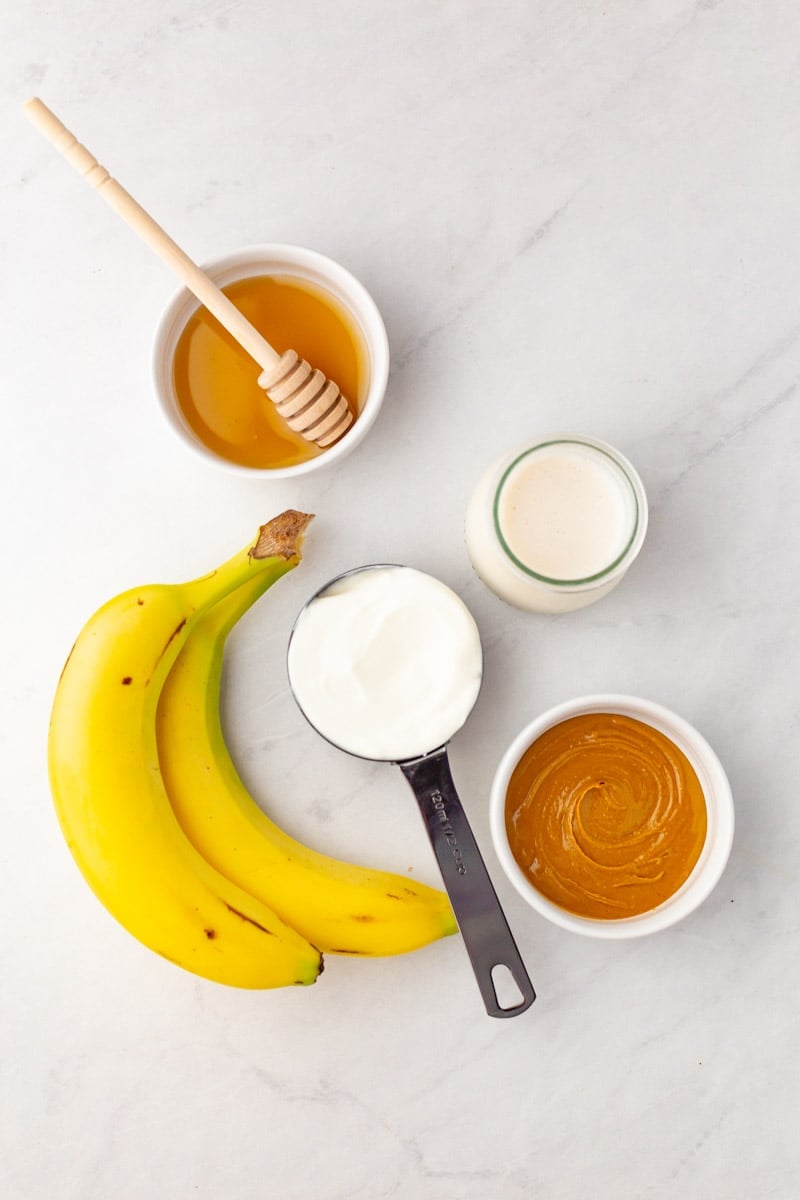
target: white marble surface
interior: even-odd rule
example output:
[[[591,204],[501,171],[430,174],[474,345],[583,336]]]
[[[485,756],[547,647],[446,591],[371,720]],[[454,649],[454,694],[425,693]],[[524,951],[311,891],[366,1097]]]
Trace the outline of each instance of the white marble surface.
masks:
[[[32,0],[2,8],[2,155],[4,638],[0,728],[3,816],[0,1192],[11,1200],[523,1200],[789,1199],[797,1195],[800,807],[797,803],[800,395],[800,11],[793,0],[538,0],[534,3],[152,0],[54,5]],[[239,993],[193,979],[139,947],[99,907],[72,864],[54,820],[45,771],[46,726],[55,680],[77,629],[103,599],[138,581],[187,578],[228,556],[261,520],[291,503],[319,513],[303,567],[243,622],[231,645],[225,707],[233,751],[255,794],[292,830],[325,849],[437,879],[422,829],[400,773],[347,760],[310,735],[287,694],[281,661],[288,629],[303,598],[334,572],[373,559],[401,560],[438,574],[468,601],[485,639],[488,678],[475,713],[451,752],[462,795],[540,995],[522,1019],[494,1023],[484,1015],[457,938],[398,960],[331,960],[320,984],[306,992]],[[386,407],[366,443],[336,471],[289,486],[234,478],[194,460],[163,425],[149,385],[150,336],[174,282],[23,121],[18,104],[37,91],[201,260],[254,241],[295,241],[337,257],[369,286],[386,319],[394,359]],[[739,821],[732,859],[717,890],[693,919],[647,941],[605,945],[559,932],[532,914],[501,877],[488,840],[487,792],[498,757],[519,726],[552,703],[595,689],[635,692],[677,709],[704,731],[730,773]],[[555,428],[588,432],[619,445],[642,472],[653,508],[647,545],[624,585],[595,608],[556,619],[527,617],[499,603],[472,575],[461,537],[466,498],[485,464],[518,441]]]

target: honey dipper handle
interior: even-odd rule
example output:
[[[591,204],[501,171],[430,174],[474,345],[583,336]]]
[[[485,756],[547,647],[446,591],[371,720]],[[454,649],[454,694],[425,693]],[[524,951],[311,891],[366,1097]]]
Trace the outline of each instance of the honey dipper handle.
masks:
[[[25,103],[24,110],[29,119],[98,193],[178,276],[184,284],[265,371],[273,373],[281,357],[225,295],[121,185],[96,160],[40,99],[32,98]]]

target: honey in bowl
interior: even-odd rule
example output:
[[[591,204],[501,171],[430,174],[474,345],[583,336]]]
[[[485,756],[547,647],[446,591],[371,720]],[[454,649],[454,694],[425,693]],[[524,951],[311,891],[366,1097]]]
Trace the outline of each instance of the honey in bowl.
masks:
[[[619,714],[598,713],[569,718],[546,731],[524,752],[511,777],[506,793],[505,820],[510,850],[533,887],[558,906],[584,918],[613,919],[632,917],[656,908],[676,892],[688,878],[698,860],[706,838],[707,812],[701,784],[687,756],[667,737],[646,723]]]
[[[290,429],[257,383],[262,369],[204,307],[191,315],[179,338],[173,359],[173,381],[179,408],[194,434],[208,448],[227,461],[254,468],[279,468],[301,463],[326,452]],[[338,385],[357,419],[369,385],[367,352],[361,335],[352,318],[332,296],[309,282],[297,278],[258,275],[236,281],[222,290],[280,354],[290,348]]]

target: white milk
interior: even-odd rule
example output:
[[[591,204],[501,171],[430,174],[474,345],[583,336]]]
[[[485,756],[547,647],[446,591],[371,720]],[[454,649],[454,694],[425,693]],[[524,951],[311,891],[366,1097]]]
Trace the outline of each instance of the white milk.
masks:
[[[363,757],[394,761],[417,757],[446,743],[465,721],[477,698],[482,676],[482,655],[479,634],[471,614],[457,595],[435,578],[407,567],[370,567],[339,579],[309,602],[298,618],[289,644],[288,667],[291,686],[298,704],[311,724],[335,745]]]
[[[647,503],[642,483],[630,463],[613,448],[595,440],[571,437],[553,437],[495,463],[481,480],[469,504],[466,521],[467,548],[478,575],[500,598],[529,611],[561,612],[585,606],[602,597],[618,583],[641,547],[647,524]]]

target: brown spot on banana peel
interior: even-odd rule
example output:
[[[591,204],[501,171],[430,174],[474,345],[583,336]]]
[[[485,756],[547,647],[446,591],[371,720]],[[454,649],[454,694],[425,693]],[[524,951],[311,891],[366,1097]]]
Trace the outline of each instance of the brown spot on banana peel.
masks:
[[[251,924],[269,936],[278,936],[266,928],[257,921],[228,903],[224,902],[226,907],[229,911],[243,920]],[[319,965],[314,982],[323,972],[325,968],[324,957],[317,947],[311,945],[319,957]],[[297,980],[295,984],[304,986],[308,986],[307,981]],[[207,929],[205,934],[209,935]]]
[[[187,618],[184,617],[175,628],[170,635],[163,649],[159,658],[163,657],[175,637],[179,634],[186,624]]]
[[[225,906],[229,911],[243,920],[251,924],[269,936],[276,936],[273,932],[267,929],[257,921],[226,902],[225,901]]]
[[[216,931],[211,928],[205,928],[204,932],[207,939],[212,940],[216,938]]]
[[[122,678],[121,682],[123,686],[129,686],[133,681],[131,676],[126,676]]]
[[[185,616],[171,633],[154,664],[154,668],[160,662],[168,650],[171,643],[179,634],[188,621]],[[145,688],[149,685],[151,677],[149,675],[145,681]]]
[[[280,514],[261,527],[255,544],[249,553],[251,558],[262,559],[273,557],[281,557],[288,560],[294,557],[300,558],[303,539],[306,530],[314,515],[290,509]]]
[[[370,914],[353,914],[352,917],[353,920],[359,923],[371,923],[375,921],[375,917]]]

